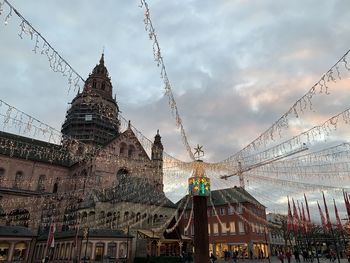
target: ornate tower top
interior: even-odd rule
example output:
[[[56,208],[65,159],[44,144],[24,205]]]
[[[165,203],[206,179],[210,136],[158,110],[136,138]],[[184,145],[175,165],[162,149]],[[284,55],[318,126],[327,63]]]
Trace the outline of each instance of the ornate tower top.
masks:
[[[71,108],[67,111],[65,123],[62,126],[62,134],[69,136],[87,143],[103,145],[115,137],[119,132],[119,126],[118,115],[119,109],[115,98],[112,97],[112,86],[108,71],[104,64],[104,54],[102,53],[99,63],[94,68],[85,83],[83,91],[78,93],[71,103]]]
[[[164,148],[162,143],[161,141],[161,137],[159,133],[159,130],[157,130],[157,135],[156,133],[152,148],[152,160],[163,160],[163,152]]]

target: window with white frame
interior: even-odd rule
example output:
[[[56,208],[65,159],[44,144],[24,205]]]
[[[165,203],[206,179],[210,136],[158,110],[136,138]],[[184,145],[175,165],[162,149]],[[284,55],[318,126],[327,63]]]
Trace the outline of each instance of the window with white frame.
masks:
[[[228,230],[227,227],[226,222],[222,222],[221,225],[221,233],[222,235],[226,235]]]
[[[229,206],[228,209],[228,215],[232,215],[234,212],[234,208],[231,206]]]
[[[239,221],[238,226],[238,230],[240,234],[244,234],[245,233],[244,224],[242,221]]]
[[[235,223],[236,222],[232,221],[230,223],[230,234],[236,234],[236,228]]]
[[[221,207],[223,208],[220,208],[220,215],[225,215],[225,208]]]
[[[214,235],[218,235],[219,232],[218,227],[218,223],[213,223],[213,233]]]

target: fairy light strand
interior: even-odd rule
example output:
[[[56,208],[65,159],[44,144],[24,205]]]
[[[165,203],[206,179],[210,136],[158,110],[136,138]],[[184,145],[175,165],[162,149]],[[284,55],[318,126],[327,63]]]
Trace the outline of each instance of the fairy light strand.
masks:
[[[149,6],[145,0],[141,0],[140,8],[144,7],[144,19],[145,29],[148,34],[150,40],[153,41],[153,53],[154,59],[160,69],[160,74],[165,86],[165,94],[168,98],[169,105],[173,114],[175,118],[177,129],[179,127],[182,138],[182,140],[189,155],[192,160],[195,160],[194,155],[189,144],[188,140],[183,124],[172,90],[171,84],[168,76],[163,57],[161,53],[160,45],[151,19]]]

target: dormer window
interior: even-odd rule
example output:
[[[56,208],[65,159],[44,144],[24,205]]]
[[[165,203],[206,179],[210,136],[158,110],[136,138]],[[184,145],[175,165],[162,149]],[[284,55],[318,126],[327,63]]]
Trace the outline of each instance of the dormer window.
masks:
[[[95,90],[96,88],[96,80],[93,80],[93,82],[92,86]]]
[[[104,92],[105,88],[105,83],[103,82],[101,86],[101,90],[103,90]]]

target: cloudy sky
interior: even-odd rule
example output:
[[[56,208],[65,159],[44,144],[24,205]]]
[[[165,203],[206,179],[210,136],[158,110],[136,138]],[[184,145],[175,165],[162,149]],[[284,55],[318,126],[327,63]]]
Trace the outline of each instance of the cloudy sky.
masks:
[[[350,47],[349,4],[348,0],[319,1],[229,0],[210,1],[206,0],[168,1],[150,0],[151,16],[157,33],[168,74],[188,138],[191,145],[203,144],[206,152],[206,160],[213,162],[222,160],[238,151],[265,130],[285,112],[292,104],[312,87],[320,78]],[[167,152],[182,160],[188,159],[164,94],[164,87],[159,75],[159,70],[153,61],[152,44],[145,31],[143,22],[144,14],[139,1],[106,0],[46,1],[42,0],[28,1],[12,0],[10,1],[77,71],[86,78],[100,58],[103,48],[105,52],[105,63],[109,71],[122,114],[151,139],[159,128]],[[23,40],[18,37],[20,21],[14,16],[4,26],[4,19],[8,12],[6,8],[0,17],[0,87],[2,99],[43,121],[59,129],[64,120],[65,113],[76,92],[68,92],[67,79],[51,70],[46,57],[32,52],[34,42],[27,37]],[[313,110],[307,114],[300,125],[288,132],[288,136],[318,124],[349,106],[348,81],[333,84],[330,95],[315,101]],[[348,132],[343,130],[342,137],[337,137],[336,141],[344,141]]]

